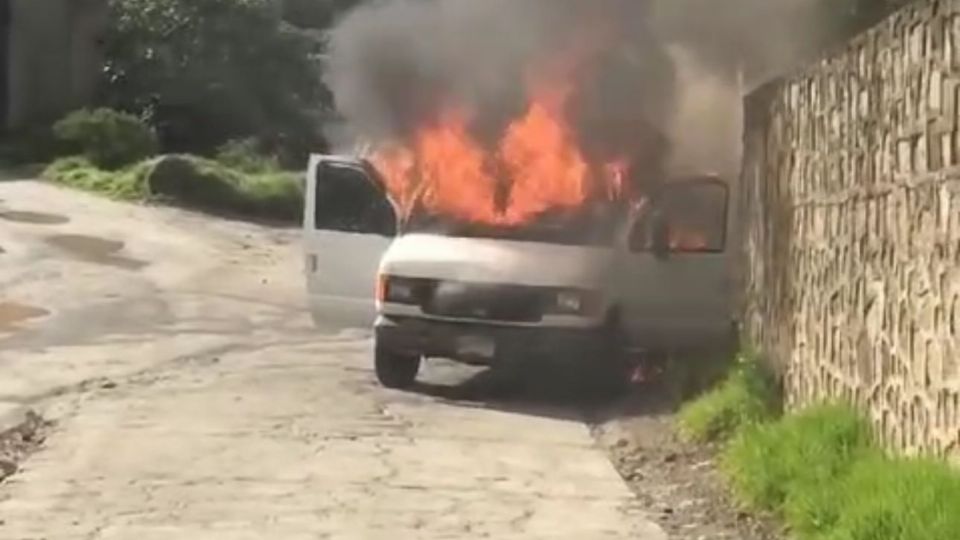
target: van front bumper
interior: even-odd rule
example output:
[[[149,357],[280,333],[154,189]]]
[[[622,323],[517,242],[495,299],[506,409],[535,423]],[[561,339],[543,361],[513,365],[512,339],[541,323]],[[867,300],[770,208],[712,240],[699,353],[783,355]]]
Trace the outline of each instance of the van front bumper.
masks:
[[[386,317],[380,316],[375,326],[377,347],[392,353],[413,356],[436,357],[447,358],[474,365],[485,365],[489,366],[530,361],[568,362],[575,361],[598,361],[604,345],[603,334],[600,328],[568,328],[529,326],[510,326],[471,322],[451,322],[409,317]]]

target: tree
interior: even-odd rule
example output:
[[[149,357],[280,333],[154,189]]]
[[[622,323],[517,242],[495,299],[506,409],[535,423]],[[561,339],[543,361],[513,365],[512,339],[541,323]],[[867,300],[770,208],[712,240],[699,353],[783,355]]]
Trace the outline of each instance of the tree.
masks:
[[[209,152],[229,139],[255,136],[267,141],[271,145],[303,151],[322,146],[318,123],[325,110],[331,107],[332,98],[321,83],[320,62],[322,44],[283,21],[284,9],[278,0],[109,0],[109,23],[105,43],[106,60],[103,102],[146,118],[157,128],[166,151]]]
[[[326,30],[331,27],[339,15],[360,4],[363,0],[283,0],[281,4],[282,8],[283,19],[292,25],[302,28]]]

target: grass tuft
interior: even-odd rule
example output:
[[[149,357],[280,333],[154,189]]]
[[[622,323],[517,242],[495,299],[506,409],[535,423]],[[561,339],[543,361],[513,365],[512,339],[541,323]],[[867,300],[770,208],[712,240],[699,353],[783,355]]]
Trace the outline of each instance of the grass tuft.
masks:
[[[743,427],[751,425],[771,419],[776,415],[779,400],[775,383],[754,355],[741,355],[732,371],[719,386],[684,406],[678,415],[678,426],[682,435],[689,440],[700,442],[708,442],[727,439]]]
[[[830,499],[822,501],[823,505],[829,505],[832,521],[817,529],[809,529],[807,537],[816,540],[954,540],[960,537],[960,475],[944,463],[927,459],[889,459],[876,455],[856,463]]]
[[[823,505],[818,495],[823,487],[834,483],[848,470],[854,461],[872,452],[870,428],[856,412],[846,406],[824,405],[814,407],[774,422],[746,427],[733,439],[723,455],[722,464],[731,479],[735,492],[749,505],[766,510],[784,510],[794,522],[822,522]]]

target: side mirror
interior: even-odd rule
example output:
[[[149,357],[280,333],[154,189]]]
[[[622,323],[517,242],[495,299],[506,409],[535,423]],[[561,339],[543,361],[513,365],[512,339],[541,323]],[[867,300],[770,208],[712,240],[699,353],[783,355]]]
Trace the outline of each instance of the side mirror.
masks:
[[[664,259],[668,257],[670,253],[670,229],[668,221],[662,213],[658,212],[652,216],[652,251],[657,258]]]

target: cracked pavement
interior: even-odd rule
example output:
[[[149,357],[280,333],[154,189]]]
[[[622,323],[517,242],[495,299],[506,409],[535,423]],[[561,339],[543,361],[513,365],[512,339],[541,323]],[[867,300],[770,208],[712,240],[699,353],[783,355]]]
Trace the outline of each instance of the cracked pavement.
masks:
[[[0,402],[33,407],[54,423],[42,448],[24,463],[20,472],[0,485],[0,539],[318,539],[515,538],[660,540],[665,534],[644,515],[576,410],[536,403],[455,401],[424,392],[399,393],[378,387],[370,371],[371,345],[365,332],[322,333],[312,327],[303,305],[298,233],[212,219],[175,210],[118,204],[32,182],[0,182]],[[442,362],[430,362],[424,376],[430,385],[454,388],[476,376],[472,370]],[[78,254],[50,238],[76,234],[106,241],[79,245],[111,246],[108,256]],[[9,310],[4,322],[3,305],[37,308]]]

